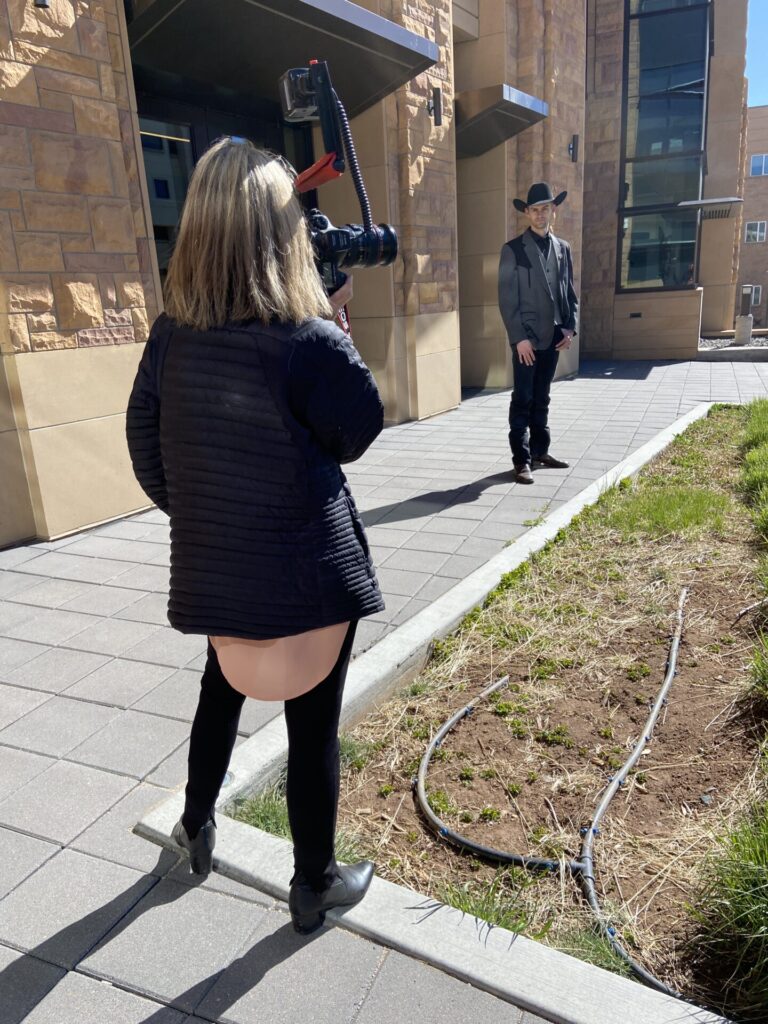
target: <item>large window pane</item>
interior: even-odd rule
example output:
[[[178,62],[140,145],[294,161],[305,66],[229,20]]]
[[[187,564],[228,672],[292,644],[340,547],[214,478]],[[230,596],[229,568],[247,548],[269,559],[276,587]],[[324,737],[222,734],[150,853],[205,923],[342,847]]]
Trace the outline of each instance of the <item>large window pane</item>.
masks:
[[[751,176],[760,176],[764,174],[768,174],[768,155],[761,154],[759,155],[752,155],[750,163],[750,172]]]
[[[175,230],[179,220],[194,162],[190,131],[187,125],[176,124],[140,117],[140,135],[148,185],[153,228],[161,277],[165,277],[175,235]]]
[[[627,157],[671,155],[677,153],[701,151],[703,142],[704,108],[704,96],[681,96],[673,93],[665,96],[638,99],[630,97],[627,110]]]
[[[698,198],[699,194],[701,171],[701,157],[690,157],[678,159],[667,159],[633,162],[628,162],[625,167],[625,192],[623,205],[627,207],[646,206],[657,206],[675,203],[692,198]]]
[[[630,83],[637,83],[637,90],[642,94],[674,88],[679,89],[694,87],[701,89],[705,74],[707,55],[707,10],[693,10],[631,20],[630,25],[628,68]]]
[[[639,14],[663,11],[664,10],[683,8],[700,4],[705,0],[631,0],[630,9],[630,14]]]
[[[620,286],[627,289],[642,288],[681,288],[694,283],[697,228],[697,214],[693,211],[669,211],[659,213],[634,216],[623,219]]]

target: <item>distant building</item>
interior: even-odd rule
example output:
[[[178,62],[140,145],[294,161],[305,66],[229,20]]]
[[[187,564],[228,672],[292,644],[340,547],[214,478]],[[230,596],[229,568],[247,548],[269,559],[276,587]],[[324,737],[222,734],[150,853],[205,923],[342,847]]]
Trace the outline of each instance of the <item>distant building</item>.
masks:
[[[746,171],[739,263],[739,285],[736,298],[736,313],[740,312],[742,288],[746,285],[752,285],[751,310],[755,327],[768,327],[768,105],[748,107],[747,118],[747,148]]]

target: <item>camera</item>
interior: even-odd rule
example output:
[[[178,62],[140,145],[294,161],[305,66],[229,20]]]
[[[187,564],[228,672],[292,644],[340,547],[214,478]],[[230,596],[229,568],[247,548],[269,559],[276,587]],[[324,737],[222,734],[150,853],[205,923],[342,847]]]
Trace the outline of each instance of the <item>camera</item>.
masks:
[[[358,224],[347,224],[340,227],[334,226],[326,215],[315,209],[308,214],[311,237],[316,257],[316,262],[327,291],[330,294],[343,284],[346,276],[340,272],[342,268],[386,266],[393,262],[397,254],[397,237],[393,228],[387,224],[375,225],[368,229]]]
[[[326,215],[315,208],[308,213],[308,221],[317,265],[327,292],[331,294],[347,280],[341,268],[387,266],[395,260],[398,250],[397,236],[393,226],[386,224],[374,225],[369,202],[358,163],[348,119],[344,107],[333,88],[326,61],[312,60],[307,68],[292,68],[280,78],[279,87],[284,119],[289,122],[320,121],[326,154],[311,167],[298,176],[296,183],[297,192],[308,192],[344,173],[346,155],[360,205],[363,223],[334,226]]]

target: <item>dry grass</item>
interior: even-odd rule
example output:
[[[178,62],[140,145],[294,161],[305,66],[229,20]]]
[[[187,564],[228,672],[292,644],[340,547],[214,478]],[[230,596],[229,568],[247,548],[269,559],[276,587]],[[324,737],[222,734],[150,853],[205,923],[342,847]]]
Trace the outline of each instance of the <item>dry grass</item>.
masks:
[[[428,789],[445,791],[454,809],[451,825],[476,837],[481,825],[462,821],[460,774],[465,771],[467,800],[481,772],[508,829],[536,856],[576,857],[580,841],[573,820],[590,812],[614,761],[624,761],[646,714],[645,704],[660,688],[680,587],[691,588],[681,661],[685,668],[685,688],[674,689],[656,733],[664,735],[666,716],[706,715],[699,729],[707,743],[656,742],[635,775],[615,799],[596,848],[604,904],[632,952],[670,985],[697,990],[681,948],[690,929],[686,908],[702,856],[755,795],[755,745],[741,703],[755,640],[749,616],[733,625],[739,610],[757,598],[757,555],[751,525],[738,498],[737,438],[744,419],[741,410],[722,410],[700,422],[652,465],[639,484],[607,492],[597,506],[581,514],[563,537],[505,582],[488,606],[472,614],[455,636],[437,644],[434,658],[414,684],[360,723],[353,736],[377,745],[366,765],[342,779],[341,822],[361,834],[384,876],[440,899],[477,880],[491,886],[497,870],[447,847],[428,831],[414,810],[409,786],[430,736],[455,711],[495,679],[509,673],[513,689],[498,698],[514,706],[502,717],[490,704],[449,737],[430,769]],[[563,949],[612,967],[611,956],[592,935],[592,921],[567,873],[514,888],[523,929]],[[664,790],[670,778],[704,773],[711,767],[712,745],[731,732],[747,737],[742,751],[726,750],[734,777],[747,780],[718,795],[717,807],[708,813]],[[641,799],[650,790],[670,805],[663,828],[636,826]],[[697,490],[694,510],[677,500],[686,517],[677,530],[664,505],[664,489]],[[572,716],[583,700],[602,731],[597,742],[583,740]],[[539,794],[543,813],[535,820],[510,786]],[[573,749],[540,740],[560,724],[574,733]],[[501,719],[506,723],[510,742],[489,741]]]

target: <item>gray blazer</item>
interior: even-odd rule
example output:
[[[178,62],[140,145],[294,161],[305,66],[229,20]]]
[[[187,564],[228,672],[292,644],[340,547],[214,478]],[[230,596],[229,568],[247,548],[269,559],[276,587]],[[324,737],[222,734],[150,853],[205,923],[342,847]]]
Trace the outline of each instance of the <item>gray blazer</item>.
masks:
[[[540,251],[530,231],[526,230],[523,234],[505,244],[501,251],[499,270],[499,306],[511,347],[523,339],[530,340],[534,348],[540,350],[548,348],[553,338],[555,322],[555,303],[542,263]],[[552,240],[558,264],[558,283],[560,290],[560,306],[563,316],[563,327],[576,332],[578,323],[578,302],[573,283],[573,266],[569,243],[552,235]]]

